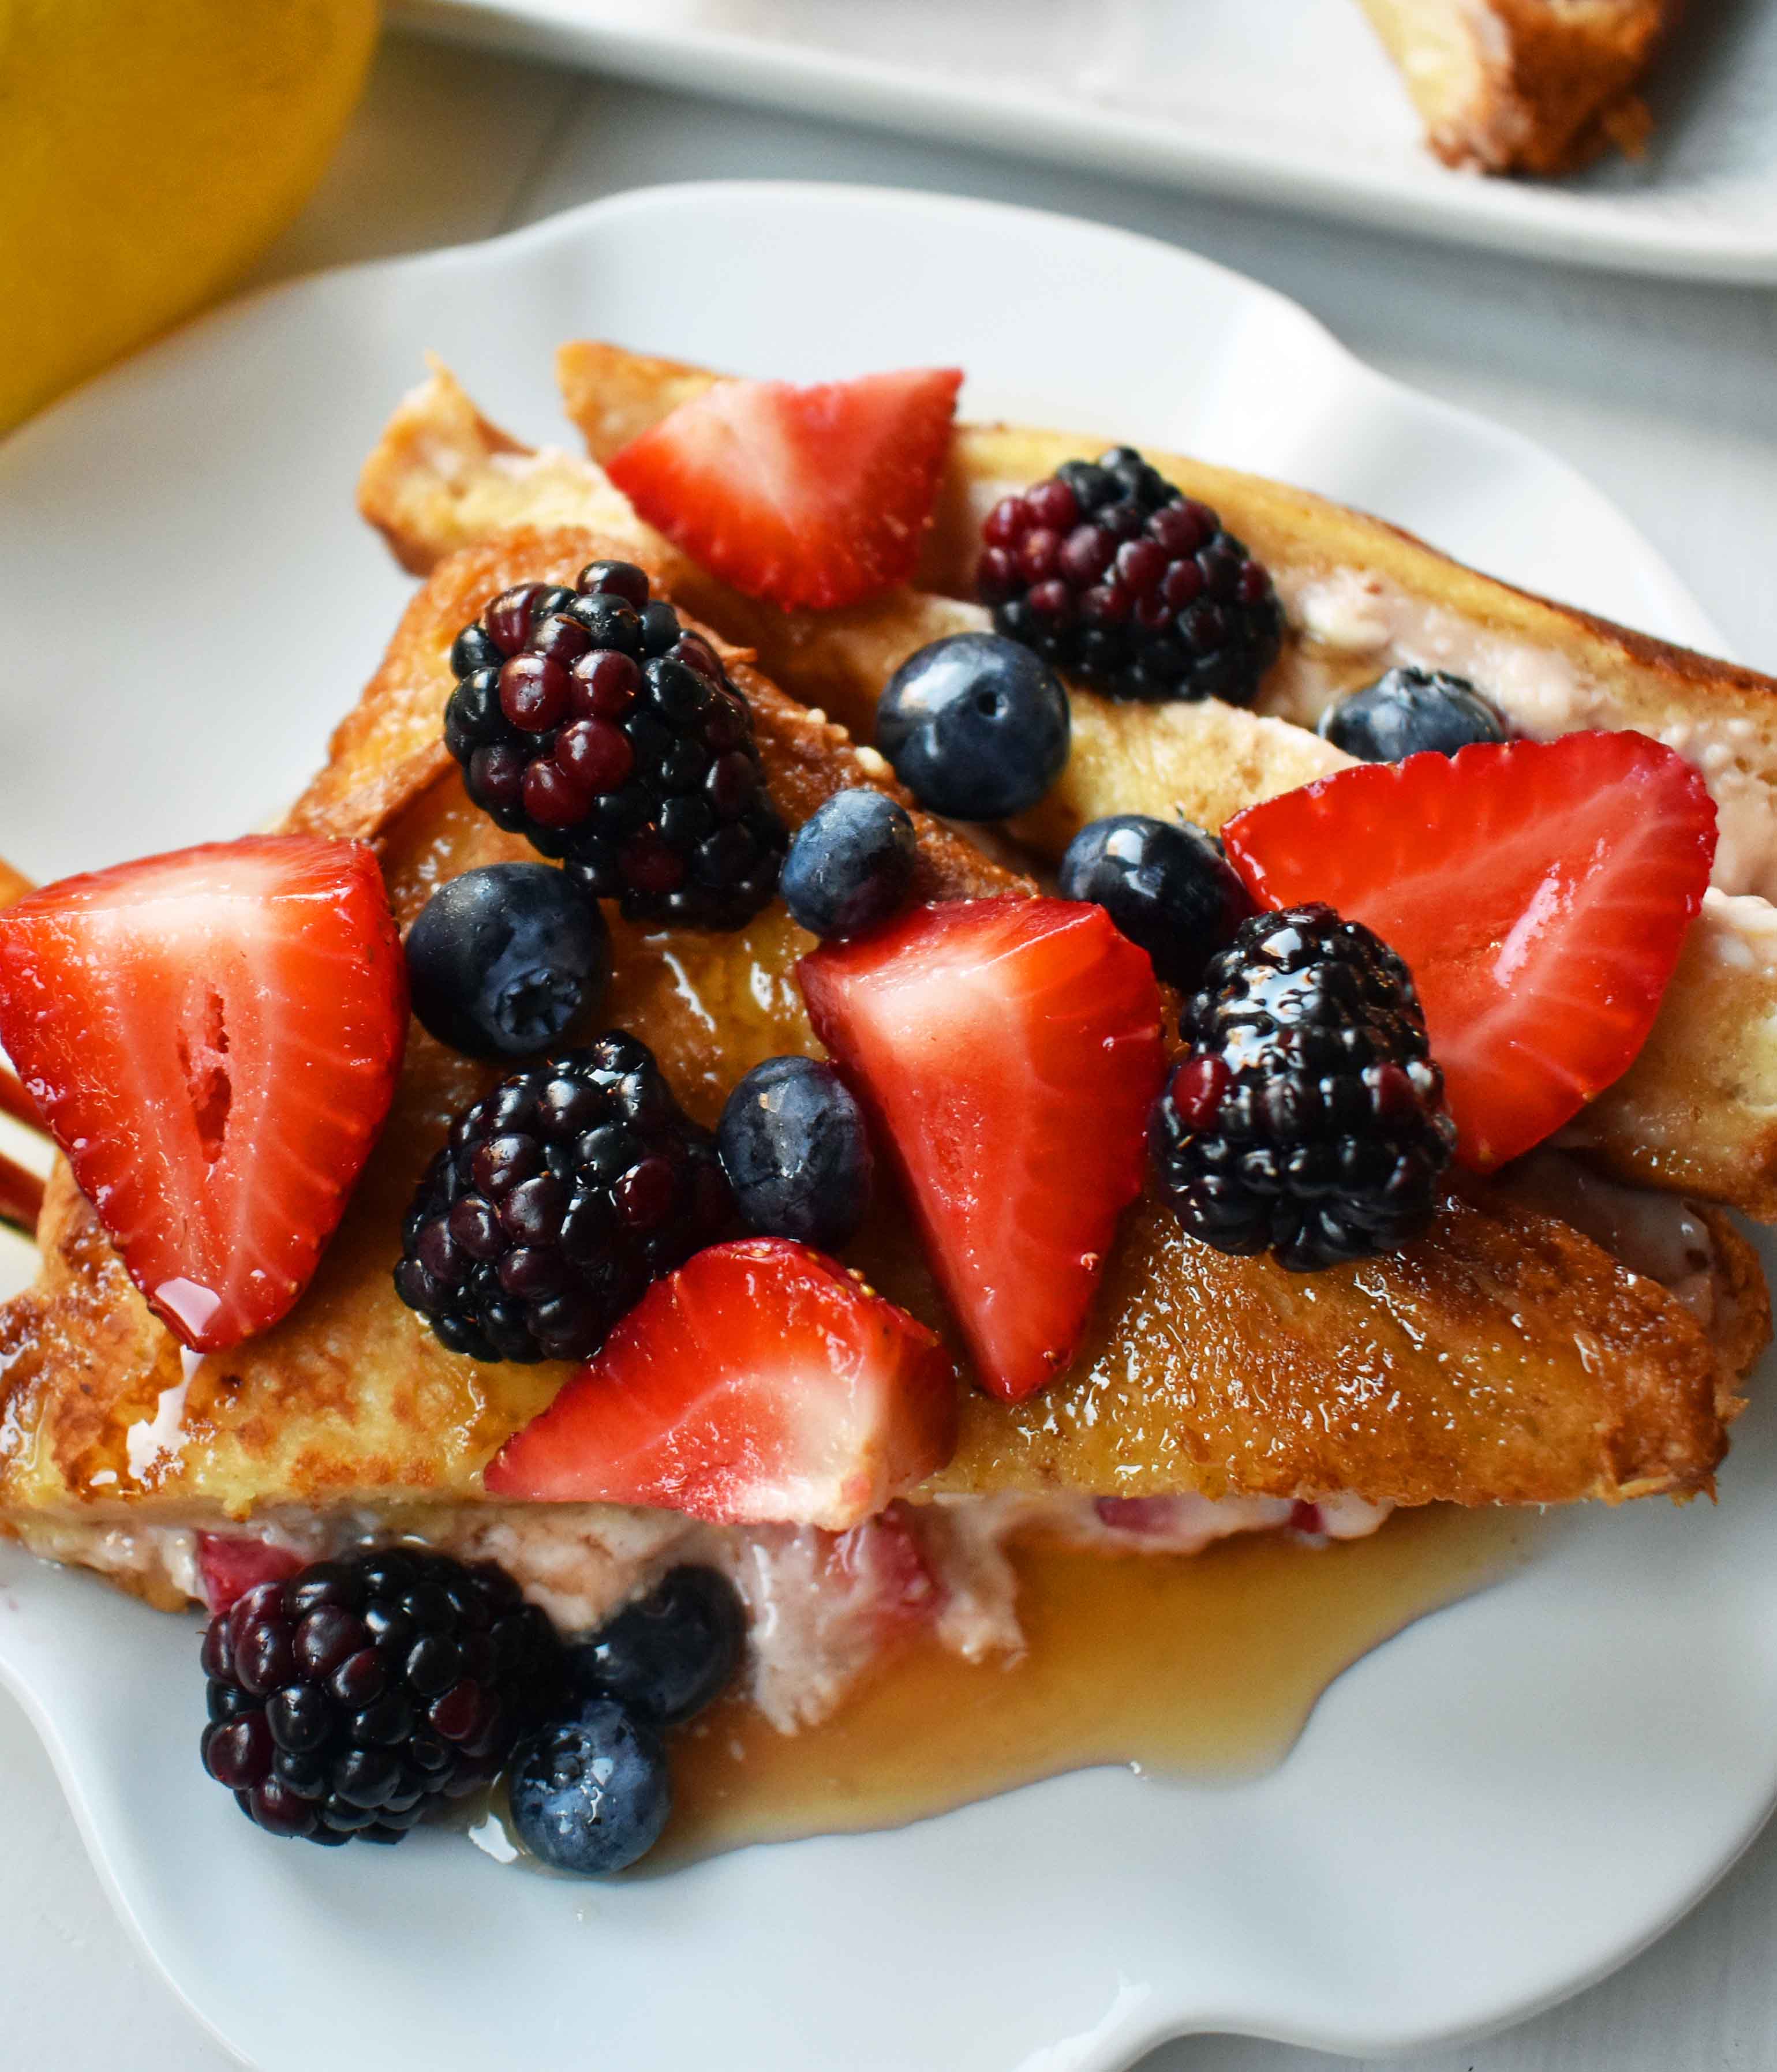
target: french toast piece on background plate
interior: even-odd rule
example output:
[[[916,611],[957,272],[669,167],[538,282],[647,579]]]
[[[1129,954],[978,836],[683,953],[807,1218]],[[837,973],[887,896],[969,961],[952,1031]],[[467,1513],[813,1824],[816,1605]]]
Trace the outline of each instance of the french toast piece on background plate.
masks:
[[[1613,145],[1634,156],[1643,146],[1652,121],[1636,88],[1678,8],[1678,0],[1359,0],[1402,78],[1425,127],[1427,144],[1447,165],[1482,171],[1558,175],[1582,166]]]
[[[1311,1291],[1267,1257],[1232,1259],[1189,1242],[1161,1205],[1143,1200],[1128,1215],[1080,1357],[1042,1396],[1014,1408],[961,1381],[961,1444],[927,1491],[1239,1492],[1304,1498],[1346,1491],[1380,1501],[1539,1503],[1709,1489],[1743,1375],[1769,1333],[1764,1288],[1748,1248],[1722,1219],[1706,1215],[1705,1299],[1681,1300],[1556,1218],[1479,1181],[1448,1191],[1429,1235],[1396,1255],[1314,1275]],[[525,1531],[579,1525],[588,1573],[557,1585],[582,1612],[648,1534],[668,1548],[702,1529],[676,1515],[489,1503],[480,1472],[497,1447],[552,1399],[564,1367],[485,1363],[450,1354],[395,1296],[389,1274],[412,1186],[452,1114],[496,1075],[414,1032],[388,1127],[314,1281],[283,1322],[185,1372],[175,1340],[148,1309],[65,1169],[58,1166],[41,1221],[42,1279],[0,1311],[0,1525],[41,1552],[99,1567],[162,1604],[192,1593],[190,1532],[253,1515],[315,1552],[368,1531],[417,1531],[435,1543],[523,1564]],[[559,527],[507,532],[443,561],[411,603],[376,678],[335,735],[330,763],[290,812],[290,830],[376,842],[398,920],[408,922],[439,882],[476,865],[528,853],[470,805],[439,734],[453,636],[492,597],[518,580],[562,581],[619,541]],[[653,934],[614,921],[616,977],[607,1015],[650,1044],[690,1112],[709,1122],[738,1076],[764,1056],[814,1047],[792,969],[812,941],[775,906],[734,935]],[[773,799],[792,824],[838,788],[882,781],[838,728],[784,697],[731,649],[724,659],[751,702]],[[853,1253],[882,1291],[948,1330],[909,1225],[886,1201]],[[1022,895],[1033,888],[922,816],[917,891],[927,897]],[[179,1392],[176,1438],[144,1443],[171,1392]]]
[[[1469,668],[1526,732],[1553,731],[1513,689],[1557,676],[1575,691],[1572,725],[1638,726],[1700,760],[1746,857],[1759,857],[1777,820],[1777,697],[1769,680],[1528,596],[1467,569],[1381,521],[1259,479],[1161,455],[1156,463],[1187,491],[1210,500],[1272,569],[1293,620],[1254,712],[1216,701],[1126,704],[1070,685],[1073,747],[1060,780],[1014,830],[1037,855],[1053,862],[1080,825],[1113,812],[1178,815],[1216,830],[1236,811],[1346,765],[1350,758],[1296,719],[1400,660]],[[1022,487],[1101,442],[1008,429],[959,426],[922,573],[937,589],[900,589],[841,610],[786,612],[733,590],[643,524],[597,466],[553,450],[533,452],[486,421],[449,372],[438,367],[396,409],[360,477],[360,507],[414,573],[501,526],[571,518],[599,527],[661,570],[672,591],[728,637],[753,648],[775,681],[866,737],[881,687],[907,656],[932,639],[988,625],[987,613],[961,596],[971,585],[982,515],[1009,488]],[[1762,1219],[1777,1218],[1777,911],[1752,889],[1724,831],[1734,892],[1712,885],[1649,1041],[1628,1072],[1576,1118],[1568,1137],[1623,1179],[1719,1200]],[[608,454],[716,377],[679,364],[584,342],[562,347],[558,364],[569,408],[599,454]],[[1325,597],[1357,599],[1355,627],[1335,617],[1340,647],[1302,630],[1298,615]]]

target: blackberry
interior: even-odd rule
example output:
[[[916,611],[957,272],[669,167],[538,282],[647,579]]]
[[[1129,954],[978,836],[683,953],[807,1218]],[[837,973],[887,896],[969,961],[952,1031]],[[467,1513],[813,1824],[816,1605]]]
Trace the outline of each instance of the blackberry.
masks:
[[[542,854],[561,859],[570,877],[590,897],[616,899],[630,920],[727,929],[743,925],[771,898],[788,834],[767,794],[748,706],[707,641],[683,629],[672,606],[649,598],[646,574],[627,562],[591,562],[571,590],[529,582],[502,593],[454,643],[450,661],[458,680],[446,710],[445,737],[473,800],[503,828],[523,834]]]
[[[447,1349],[483,1360],[579,1359],[590,1355],[653,1281],[719,1236],[733,1210],[712,1137],[683,1115],[647,1046],[619,1030],[553,1061],[508,1076],[455,1120],[448,1141],[424,1174],[404,1227],[404,1255],[393,1277],[400,1299],[424,1316]]]
[[[1248,705],[1281,643],[1284,618],[1268,573],[1209,507],[1185,496],[1131,448],[1117,447],[1093,462],[1067,462],[1053,476],[997,504],[985,524],[977,586],[998,631],[1030,648],[1057,668],[1113,697],[1152,701],[1214,698]]]
[[[532,1731],[561,1696],[564,1668],[553,1627],[503,1569],[413,1549],[389,1548],[310,1565],[288,1580],[261,1583],[211,1620],[202,1644],[210,1719],[200,1743],[204,1764],[256,1823],[274,1834],[336,1845],[353,1838],[395,1842],[429,1811],[492,1779],[520,1735]]]
[[[1393,1249],[1427,1226],[1454,1141],[1455,1128],[1443,1106],[1442,1075],[1429,1058],[1425,1021],[1405,964],[1368,929],[1315,904],[1253,916],[1211,961],[1180,1017],[1190,1054],[1176,1067],[1154,1113],[1151,1141],[1161,1185],[1187,1231],[1222,1252],[1245,1256],[1271,1248],[1287,1269],[1307,1271]]]

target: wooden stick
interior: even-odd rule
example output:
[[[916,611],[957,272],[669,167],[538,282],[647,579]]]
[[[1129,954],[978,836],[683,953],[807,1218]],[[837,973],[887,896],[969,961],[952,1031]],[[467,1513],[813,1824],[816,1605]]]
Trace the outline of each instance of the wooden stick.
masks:
[[[44,1195],[44,1183],[36,1175],[0,1153],[0,1219],[17,1227],[26,1235],[34,1239]]]
[[[39,1133],[47,1134],[45,1126],[31,1097],[15,1074],[0,1064],[0,1110]]]
[[[47,1134],[35,1105],[15,1075],[0,1063],[0,1110],[38,1133]],[[0,857],[0,911],[12,905],[35,888],[32,882]]]

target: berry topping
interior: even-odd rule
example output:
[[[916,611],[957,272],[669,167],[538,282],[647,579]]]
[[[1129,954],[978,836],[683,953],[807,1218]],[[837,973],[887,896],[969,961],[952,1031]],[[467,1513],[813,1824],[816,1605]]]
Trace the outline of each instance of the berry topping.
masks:
[[[584,1359],[656,1278],[719,1235],[732,1210],[711,1137],[683,1115],[648,1048],[623,1032],[611,1032],[587,1047],[507,1078],[455,1120],[447,1144],[426,1170],[409,1213],[394,1285],[402,1301],[426,1317],[446,1347],[483,1361]]]
[[[720,1572],[706,1567],[682,1566],[673,1569],[644,1597],[625,1607],[591,1637],[568,1648],[565,1658],[569,1691],[577,1700],[611,1699],[663,1726],[682,1722],[704,1709],[725,1688],[735,1673],[745,1647],[747,1614],[733,1586]]]
[[[1392,1250],[1428,1226],[1454,1137],[1410,976],[1399,957],[1368,930],[1320,906],[1253,916],[1209,964],[1180,1021],[1189,1054],[1174,1069],[1154,1116],[1152,1139],[1161,1185],[1188,1232],[1220,1251],[1242,1256],[1272,1249],[1287,1269],[1308,1271]]]
[[[1058,889],[1063,897],[1102,906],[1121,933],[1149,952],[1158,977],[1183,991],[1195,986],[1210,956],[1226,945],[1239,923],[1253,911],[1253,902],[1214,838],[1193,824],[1166,822],[1140,815],[1119,815],[1088,824],[1071,841],[1059,865]]]
[[[337,1844],[353,1837],[395,1841],[428,1811],[491,1779],[520,1734],[538,1720],[560,1691],[560,1653],[547,1617],[523,1601],[512,1577],[492,1564],[469,1567],[445,1556],[401,1548],[319,1563],[249,1589],[211,1619],[202,1645],[210,1719],[201,1741],[204,1765],[257,1824],[276,1835]]]
[[[1147,955],[1118,932],[1101,908],[1058,900],[1006,898],[923,906],[873,936],[817,951],[797,968],[812,1022],[891,1149],[935,1269],[985,1386],[1010,1401],[1022,1398],[1063,1371],[1075,1356],[1120,1212],[1141,1188],[1145,1125],[1163,1073],[1161,997]]]
[[[1401,762],[1411,754],[1431,750],[1450,754],[1473,742],[1502,742],[1508,732],[1499,714],[1466,678],[1402,665],[1389,670],[1373,683],[1331,705],[1322,713],[1318,730],[1322,736],[1347,754],[1364,762]]]
[[[1545,744],[1520,741],[1344,770],[1239,814],[1224,830],[1230,860],[1261,902],[1277,906],[1318,898],[1375,930],[1406,960],[1417,986],[1466,1164],[1487,1170],[1538,1144],[1626,1071],[1647,1038],[1709,879],[1716,843],[1715,810],[1701,776],[1675,752],[1635,732],[1573,733]]]
[[[1067,462],[1051,477],[996,504],[985,523],[977,586],[1001,633],[1022,643],[1080,681],[1113,697],[1150,701],[1211,697],[1248,705],[1281,645],[1284,619],[1268,574],[1208,507],[1186,497],[1129,447],[1107,451],[1096,463]]]
[[[604,1876],[627,1868],[648,1852],[664,1830],[671,1807],[671,1774],[657,1729],[610,1699],[586,1704],[577,1717],[546,1727],[522,1744],[515,1755],[508,1784],[511,1822],[520,1843],[553,1869],[586,1876]]]
[[[840,791],[825,801],[795,834],[783,865],[779,889],[791,915],[800,926],[821,937],[858,934],[886,920],[905,902],[911,886],[918,852],[912,819],[900,804],[884,793],[866,787]]]
[[[790,1055],[767,1060],[743,1076],[727,1102],[717,1130],[717,1148],[741,1215],[752,1229],[833,1251],[855,1235],[870,1206],[874,1162],[862,1111],[833,1067],[804,1056]]]
[[[784,1240],[755,1238],[705,1250],[656,1285],[613,1332],[600,1355],[569,1380],[550,1407],[506,1444],[484,1473],[488,1494],[521,1500],[608,1502],[671,1508],[715,1523],[796,1523],[846,1531],[944,1465],[955,1445],[956,1406],[952,1362],[933,1333],[830,1259]]]
[[[427,902],[409,931],[405,948],[413,1013],[440,1042],[471,1057],[500,1059],[536,1054],[565,1037],[597,1011],[611,973],[609,938],[602,913],[557,870],[545,865],[507,861],[471,870],[444,884]]]
[[[205,1605],[212,1614],[227,1610],[238,1597],[263,1582],[287,1578],[303,1565],[300,1557],[269,1541],[248,1534],[222,1534],[200,1531],[195,1535],[198,1568]]]
[[[405,967],[378,865],[367,846],[280,835],[203,846],[66,880],[34,893],[0,915],[0,1040],[149,1305],[187,1345],[204,1352],[231,1346],[287,1314],[315,1270],[388,1112],[405,1047],[408,1013]]]
[[[527,583],[501,594],[455,642],[450,661],[459,678],[446,707],[445,737],[472,799],[504,829],[521,833],[544,854],[563,858],[569,877],[590,897],[617,898],[627,919],[723,929],[744,925],[771,898],[788,834],[767,792],[748,707],[708,641],[684,629],[669,603],[648,601],[646,574],[627,562],[594,562],[582,571],[575,591]]]
[[[683,404],[610,458],[607,473],[642,516],[699,562],[744,593],[788,607],[846,606],[912,578],[923,532],[932,520],[961,376],[957,370],[915,369],[800,388],[780,381],[723,380]]]
[[[1051,669],[1026,648],[998,635],[969,632],[940,639],[911,655],[892,676],[876,708],[876,740],[898,776],[928,809],[959,820],[984,820],[1011,816],[1035,807],[1059,777],[1067,760],[1072,718],[1065,691]]]

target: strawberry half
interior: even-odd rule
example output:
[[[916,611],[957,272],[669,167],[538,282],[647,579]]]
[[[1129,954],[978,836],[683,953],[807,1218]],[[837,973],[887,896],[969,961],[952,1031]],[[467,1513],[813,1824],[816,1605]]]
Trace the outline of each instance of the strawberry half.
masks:
[[[1274,908],[1316,899],[1368,926],[1406,960],[1417,985],[1465,1164],[1485,1171],[1532,1148],[1623,1074],[1645,1042],[1708,882],[1716,844],[1715,808],[1700,775],[1677,754],[1635,731],[1588,731],[1540,742],[1488,743],[1344,770],[1238,814],[1223,831],[1230,860],[1257,898]]]
[[[364,845],[282,835],[202,846],[51,884],[0,914],[0,1037],[76,1178],[151,1307],[188,1346],[220,1350],[275,1322],[290,1309],[313,1272],[389,1110],[405,1042],[408,990],[401,947],[376,857]]]
[[[1141,1190],[1146,1124],[1163,1075],[1161,997],[1147,954],[1121,935],[1100,906],[1055,899],[1010,898],[923,906],[875,934],[823,948],[800,963],[798,974],[814,1029],[874,1118],[897,1164],[938,1276],[986,1387],[1008,1401],[1023,1398],[1067,1367],[1076,1352],[1120,1211]]]
[[[944,1465],[956,1445],[956,1401],[952,1364],[936,1335],[833,1260],[790,1240],[759,1237],[709,1248],[655,1284],[543,1412],[508,1441],[484,1472],[489,1494],[534,1501],[603,1501],[669,1508],[718,1523],[796,1523],[847,1531]]]
[[[744,593],[788,607],[846,606],[911,578],[923,532],[932,520],[962,374],[956,369],[918,369],[799,388],[782,381],[723,380],[684,404],[625,446],[608,462],[608,473],[641,516],[702,565]]]

